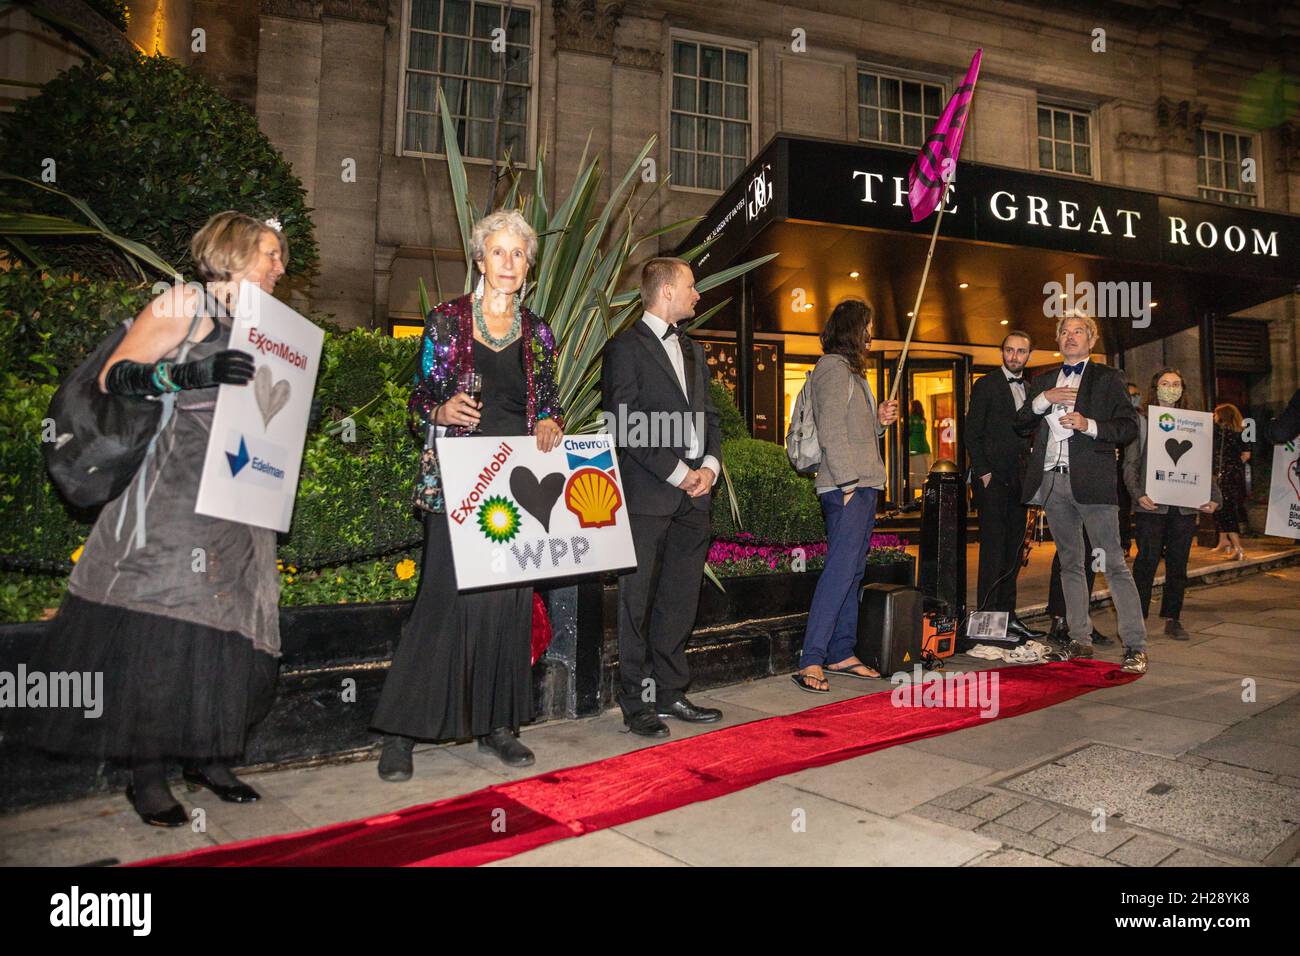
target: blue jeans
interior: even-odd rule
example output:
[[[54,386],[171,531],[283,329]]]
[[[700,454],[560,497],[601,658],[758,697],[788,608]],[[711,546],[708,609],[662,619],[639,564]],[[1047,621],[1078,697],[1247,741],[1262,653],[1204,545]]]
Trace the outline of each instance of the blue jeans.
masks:
[[[827,530],[828,548],[825,564],[812,601],[799,665],[801,669],[813,665],[835,664],[855,655],[859,604],[858,592],[863,576],[877,509],[878,489],[858,488],[846,506],[842,490],[835,489],[819,495]]]

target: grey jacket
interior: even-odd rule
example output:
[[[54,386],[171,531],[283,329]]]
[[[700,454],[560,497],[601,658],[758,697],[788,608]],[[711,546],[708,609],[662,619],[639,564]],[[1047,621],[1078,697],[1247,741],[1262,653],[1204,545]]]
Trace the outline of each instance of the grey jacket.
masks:
[[[1146,494],[1145,480],[1146,476],[1146,448],[1148,427],[1147,418],[1144,412],[1138,411],[1139,422],[1138,437],[1124,448],[1123,467],[1123,478],[1133,502],[1132,511],[1137,514],[1167,514],[1172,506],[1160,504],[1154,511],[1149,511],[1138,504],[1138,499]],[[1223,498],[1216,479],[1212,475],[1211,500],[1222,508]],[[1199,508],[1176,506],[1179,513],[1185,515],[1199,514]]]
[[[861,486],[865,488],[884,488],[886,473],[879,447],[879,439],[886,430],[878,424],[875,399],[865,379],[853,372],[847,359],[839,355],[824,355],[817,363],[811,377],[813,409],[821,452],[821,465],[816,476],[816,490],[819,494],[838,488],[846,492]]]

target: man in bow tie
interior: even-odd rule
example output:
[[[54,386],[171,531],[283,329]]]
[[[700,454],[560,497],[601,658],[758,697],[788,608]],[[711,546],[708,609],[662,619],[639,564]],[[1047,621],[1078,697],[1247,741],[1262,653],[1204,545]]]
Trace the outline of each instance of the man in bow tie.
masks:
[[[1091,317],[1066,316],[1057,323],[1056,338],[1064,363],[1060,370],[1038,375],[1032,382],[1027,399],[1017,414],[1016,431],[1035,440],[1023,482],[1024,501],[1043,506],[1059,554],[1069,639],[1051,659],[1091,658],[1093,654],[1085,562],[1092,562],[1098,550],[1105,556],[1100,570],[1105,573],[1119,621],[1119,634],[1124,646],[1123,671],[1143,674],[1147,667],[1145,622],[1137,589],[1120,544],[1115,470],[1116,450],[1137,438],[1138,418],[1128,398],[1124,378],[1117,369],[1088,360],[1099,333]],[[1094,553],[1086,554],[1082,529],[1086,528]]]
[[[1001,344],[1002,364],[998,371],[985,375],[973,384],[966,420],[967,440],[975,502],[979,512],[979,565],[977,589],[978,607],[986,611],[1008,611],[1008,634],[1022,640],[1045,636],[1027,627],[1016,615],[1017,580],[1028,511],[1022,501],[1022,472],[1030,440],[1015,431],[1016,415],[1027,399],[1024,370],[1033,346],[1028,333],[1012,330]]]
[[[683,694],[690,680],[685,648],[694,625],[703,570],[711,540],[710,510],[712,489],[720,474],[721,438],[719,417],[708,391],[709,374],[702,347],[681,331],[679,324],[692,317],[699,298],[690,266],[680,258],[649,259],[641,271],[642,319],[605,346],[602,376],[602,403],[605,414],[620,422],[638,414],[651,422],[679,422],[680,428],[640,430],[620,428],[618,454],[638,568],[619,580],[619,701],[628,730],[640,736],[663,737],[670,733],[664,717],[695,723],[719,721],[721,710],[695,706]]]

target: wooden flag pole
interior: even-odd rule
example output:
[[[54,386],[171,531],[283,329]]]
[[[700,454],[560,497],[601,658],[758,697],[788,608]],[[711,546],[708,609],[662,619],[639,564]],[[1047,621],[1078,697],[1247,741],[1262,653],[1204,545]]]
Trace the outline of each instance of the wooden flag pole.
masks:
[[[945,183],[944,189],[938,208],[935,224],[930,242],[920,283],[918,289],[911,318],[889,396],[890,402],[896,399],[901,382],[902,371],[907,355],[910,343],[919,314],[919,309],[937,239],[940,223],[945,209],[950,183]],[[902,420],[901,414],[898,420]]]

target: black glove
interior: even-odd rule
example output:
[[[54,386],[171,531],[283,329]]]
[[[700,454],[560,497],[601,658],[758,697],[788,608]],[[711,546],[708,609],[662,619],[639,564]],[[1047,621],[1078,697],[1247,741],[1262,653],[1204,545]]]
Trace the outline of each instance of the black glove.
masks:
[[[170,374],[171,381],[181,389],[192,389],[205,388],[223,384],[243,385],[253,378],[255,367],[254,358],[249,354],[239,350],[227,349],[203,359],[172,366]]]

